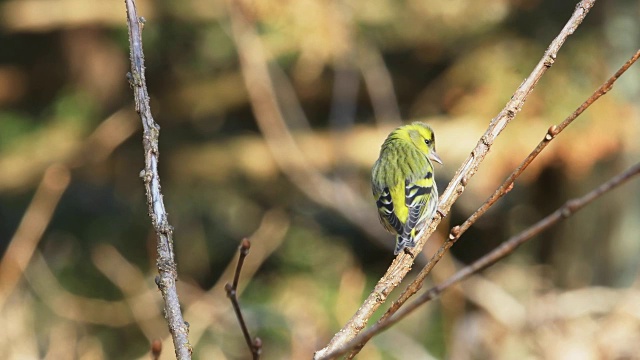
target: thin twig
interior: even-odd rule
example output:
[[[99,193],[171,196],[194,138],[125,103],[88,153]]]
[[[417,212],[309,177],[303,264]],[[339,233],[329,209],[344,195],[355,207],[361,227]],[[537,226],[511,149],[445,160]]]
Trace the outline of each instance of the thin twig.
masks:
[[[244,336],[245,340],[254,360],[259,360],[262,350],[262,342],[260,338],[256,337],[256,339],[252,340],[241,310],[237,296],[237,291],[240,274],[245,260],[249,252],[251,245],[250,241],[246,238],[242,240],[239,250],[239,257],[234,277],[233,284],[227,283],[225,286],[225,290],[231,302]]]
[[[500,187],[485,201],[481,207],[477,210],[461,225],[455,226],[451,229],[449,237],[432,257],[412,282],[403,292],[399,297],[390,307],[380,320],[383,320],[394,313],[413,295],[421,288],[424,280],[444,254],[460,237],[470,226],[474,223],[495,203],[512,189],[515,181],[529,165],[556,136],[568,126],[592,104],[611,89],[616,80],[640,57],[640,50],[638,50],[619,70],[606,81],[586,100],[569,116],[557,125],[552,125],[536,147],[506,179]]]
[[[606,81],[585,101],[569,116],[557,125],[551,126],[539,144],[507,178],[501,186],[487,199],[483,205],[466,220],[463,224],[459,226],[459,232],[450,240],[455,241],[473,224],[499,199],[511,190],[515,181],[529,165],[554,138],[568,126],[590,106],[602,96],[609,92],[612,88],[615,82],[631,65],[637,61],[640,56],[640,50],[638,50],[620,69]]]
[[[251,251],[252,255],[252,261],[243,263],[243,273],[245,278],[251,278],[258,270],[260,266],[281,244],[290,226],[290,220],[282,209],[271,209],[265,213],[258,228],[250,237],[252,241]],[[219,281],[198,298],[186,305],[185,310],[185,316],[194,320],[190,322],[190,341],[195,347],[207,331],[217,331],[215,321],[227,317],[229,310],[228,301],[219,297],[220,292],[224,291],[225,281]],[[231,279],[234,275],[236,263],[229,262],[219,279]],[[244,283],[240,283],[235,294],[242,294]]]
[[[143,127],[143,143],[145,155],[145,168],[140,175],[144,180],[150,217],[157,236],[157,250],[158,254],[157,263],[158,271],[157,284],[162,294],[165,303],[164,310],[174,344],[176,357],[180,360],[191,359],[192,348],[188,340],[188,326],[183,319],[176,287],[177,273],[173,248],[173,228],[169,223],[160,188],[160,179],[157,168],[159,155],[158,146],[159,133],[160,127],[154,120],[151,113],[144,69],[144,56],[142,46],[141,30],[144,25],[144,18],[138,17],[134,0],[125,0],[127,12],[127,19],[129,34],[131,71],[128,75],[130,84],[134,92],[135,108],[141,119]]]
[[[488,128],[476,145],[469,156],[458,170],[440,198],[439,203],[438,216],[434,216],[419,238],[416,246],[410,255],[404,252],[397,256],[387,271],[377,284],[372,292],[355,314],[341,330],[337,333],[326,347],[316,352],[314,359],[326,359],[328,354],[339,348],[346,342],[353,338],[363,329],[374,312],[385,301],[389,294],[402,280],[411,269],[415,255],[422,251],[422,248],[441,220],[449,211],[452,205],[463,192],[467,183],[475,173],[497,137],[522,108],[526,99],[542,76],[554,63],[559,50],[569,35],[573,34],[594,4],[596,0],[583,0],[577,6],[571,17],[560,33],[552,42],[545,52],[542,58],[530,74],[517,89],[505,107],[491,122]]]
[[[614,189],[640,173],[640,162],[624,172],[614,177],[582,197],[567,201],[558,209],[532,226],[517,235],[513,236],[495,249],[473,263],[461,269],[444,282],[428,290],[411,303],[403,307],[391,316],[375,324],[339,348],[325,355],[324,359],[332,359],[345,354],[354,347],[366,342],[374,336],[398,322],[426,302],[435,298],[445,290],[472,275],[486,268],[515,251],[517,247],[564,219],[568,218],[587,205],[604,194]]]

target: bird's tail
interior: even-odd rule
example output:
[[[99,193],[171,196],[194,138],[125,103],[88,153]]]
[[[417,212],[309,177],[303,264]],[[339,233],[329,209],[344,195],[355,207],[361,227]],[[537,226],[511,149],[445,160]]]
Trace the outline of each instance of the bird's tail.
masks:
[[[425,229],[426,222],[423,221],[418,224],[416,228],[411,229],[411,230],[408,234],[396,235],[396,245],[394,253],[396,255],[398,254],[406,248],[415,248],[417,241],[422,235]]]
[[[413,231],[408,234],[400,235],[396,235],[396,244],[394,252],[395,255],[397,255],[401,252],[406,248],[413,248],[416,244],[415,239],[415,235],[414,231]]]

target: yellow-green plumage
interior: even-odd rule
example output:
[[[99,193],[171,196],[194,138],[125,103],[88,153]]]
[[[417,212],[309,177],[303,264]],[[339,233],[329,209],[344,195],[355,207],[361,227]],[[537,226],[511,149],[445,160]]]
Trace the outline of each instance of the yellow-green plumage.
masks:
[[[437,207],[438,194],[434,177],[434,171],[432,161],[442,163],[435,151],[435,135],[431,128],[422,122],[415,122],[409,125],[402,126],[391,132],[381,147],[380,155],[372,170],[372,190],[376,202],[381,223],[390,232],[396,235],[395,255],[407,247],[415,247],[416,235],[426,221],[432,217]]]

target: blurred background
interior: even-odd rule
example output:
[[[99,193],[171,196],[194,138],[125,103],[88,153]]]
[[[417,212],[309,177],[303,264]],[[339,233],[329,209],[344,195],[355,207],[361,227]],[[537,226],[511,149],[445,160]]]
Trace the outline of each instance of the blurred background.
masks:
[[[369,186],[370,169],[386,136],[395,126],[417,120],[426,121],[436,130],[438,151],[445,165],[436,169],[437,184],[444,189],[454,172],[572,14],[576,2],[547,0],[255,1],[232,13],[223,1],[138,1],[139,13],[147,19],[143,34],[147,77],[154,119],[160,124],[160,177],[174,237],[179,274],[178,288],[196,359],[246,359],[250,356],[222,286],[231,279],[241,238],[249,237],[253,245],[242,274],[240,300],[253,335],[263,338],[265,359],[308,359],[349,319],[393,259],[393,238],[379,226]],[[144,168],[140,124],[125,74],[130,69],[125,10],[123,1],[85,0],[0,0],[0,230],[0,357],[4,359],[147,359],[152,339],[164,339],[163,360],[174,357],[155,277],[155,238],[139,173]],[[640,252],[640,185],[636,179],[538,237],[506,259],[460,285],[370,342],[361,352],[361,359],[633,359],[640,355],[640,296],[638,260]],[[608,93],[554,140],[505,198],[463,236],[436,268],[427,282],[437,283],[576,196],[580,196],[636,162],[640,153],[640,69],[635,65]],[[464,221],[543,137],[549,127],[563,120],[635,52],[640,41],[640,2],[633,0],[600,1],[561,50],[557,60],[528,99],[522,112],[505,130],[458,202],[425,247],[424,257],[434,252],[451,227]]]

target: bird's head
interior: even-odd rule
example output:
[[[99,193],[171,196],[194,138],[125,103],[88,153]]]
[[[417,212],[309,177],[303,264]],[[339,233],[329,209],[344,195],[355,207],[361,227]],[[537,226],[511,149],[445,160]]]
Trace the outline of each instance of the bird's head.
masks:
[[[407,125],[407,131],[411,140],[416,147],[422,152],[427,155],[429,159],[438,163],[442,165],[442,161],[436,152],[435,135],[433,130],[427,125],[421,122],[415,122],[410,125]]]

